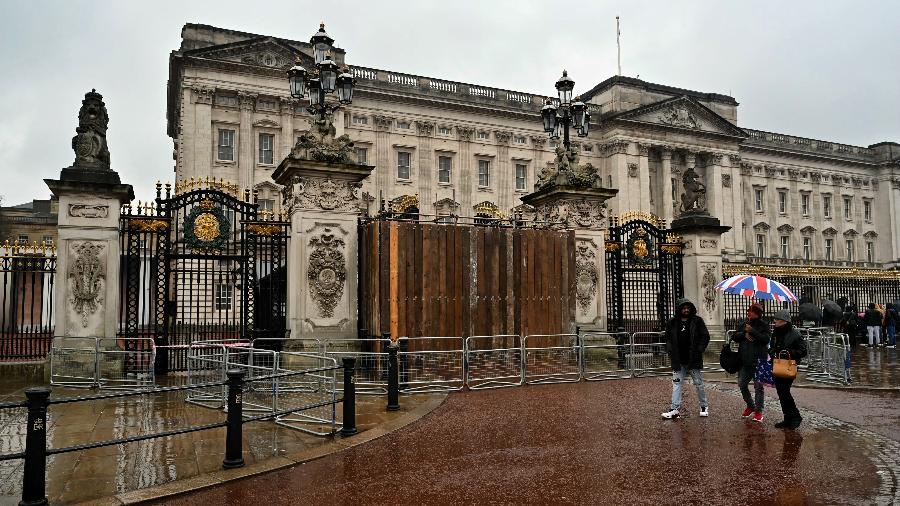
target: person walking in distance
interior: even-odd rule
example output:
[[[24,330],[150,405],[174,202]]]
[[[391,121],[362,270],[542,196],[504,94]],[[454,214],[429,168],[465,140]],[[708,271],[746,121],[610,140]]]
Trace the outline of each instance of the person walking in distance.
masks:
[[[883,316],[877,309],[875,303],[870,303],[864,314],[863,319],[866,327],[868,339],[868,347],[880,346],[880,333]]]
[[[801,359],[807,356],[808,351],[806,342],[797,330],[792,325],[789,311],[785,310],[777,311],[773,318],[772,344],[769,355],[774,358],[789,358],[799,364]],[[802,418],[790,391],[794,378],[784,378],[774,377],[775,386],[784,416],[784,420],[775,424],[776,428],[796,429],[800,425]]]
[[[887,306],[887,310],[885,318],[886,320],[885,324],[887,336],[887,347],[892,349],[896,347],[896,335],[897,323],[900,318],[896,304],[889,303]]]
[[[709,333],[703,319],[697,315],[697,310],[694,304],[688,299],[681,299],[676,302],[676,309],[675,316],[668,322],[665,333],[665,341],[673,372],[673,384],[670,410],[661,414],[663,418],[670,419],[679,418],[685,377],[689,373],[696,388],[700,410],[700,416],[705,417],[709,415],[708,403],[705,393],[701,370],[703,362],[703,354],[710,340]]]
[[[752,416],[754,421],[759,422],[763,421],[764,397],[764,388],[762,383],[754,381],[754,397],[749,393],[749,384],[753,379],[760,359],[767,359],[767,349],[771,333],[769,324],[762,319],[763,307],[755,303],[748,308],[746,321],[732,336],[732,340],[739,342],[739,351],[742,361],[742,367],[738,373],[738,385],[746,405],[741,416],[745,418]]]

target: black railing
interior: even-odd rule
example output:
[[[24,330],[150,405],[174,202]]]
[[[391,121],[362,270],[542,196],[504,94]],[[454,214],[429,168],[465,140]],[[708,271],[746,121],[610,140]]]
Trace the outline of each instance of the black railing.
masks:
[[[183,434],[205,430],[226,427],[225,452],[222,468],[229,469],[243,466],[242,443],[242,427],[244,423],[265,420],[341,402],[343,406],[342,436],[356,434],[354,377],[355,367],[355,358],[344,358],[342,366],[324,367],[255,377],[246,382],[262,381],[344,369],[344,397],[243,418],[242,401],[245,371],[238,369],[227,370],[227,380],[193,385],[159,388],[147,391],[123,392],[55,399],[50,399],[51,389],[44,387],[29,388],[25,391],[27,401],[0,403],[0,410],[26,407],[28,411],[24,452],[0,455],[0,461],[25,459],[21,505],[46,505],[46,460],[48,456]],[[50,405],[93,401],[187,390],[208,388],[227,385],[227,419],[222,422],[197,425],[153,433],[81,444],[58,448],[47,448],[47,412]]]
[[[39,360],[45,358],[49,350],[54,330],[54,283],[56,268],[56,254],[52,247],[34,245],[22,246],[0,247],[0,361],[21,360]]]

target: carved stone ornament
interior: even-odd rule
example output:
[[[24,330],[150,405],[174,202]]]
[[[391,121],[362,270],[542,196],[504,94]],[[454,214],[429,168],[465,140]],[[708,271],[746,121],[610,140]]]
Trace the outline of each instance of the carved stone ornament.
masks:
[[[356,211],[359,207],[359,194],[362,184],[361,182],[336,181],[328,178],[297,177],[292,180],[292,184],[286,186],[283,191],[284,203],[290,209],[298,208],[345,211]]]
[[[456,130],[460,141],[471,141],[472,137],[474,133],[474,128],[467,127],[461,126],[456,126]]]
[[[575,226],[588,229],[605,227],[607,223],[607,204],[589,200],[563,199],[551,205],[542,205],[536,209],[537,219],[551,226],[562,228],[570,228]]]
[[[215,90],[212,88],[200,86],[196,86],[191,88],[194,103],[199,104],[212,104],[215,93]]]
[[[530,136],[529,140],[530,140],[532,146],[536,149],[543,149],[546,142],[546,138],[541,136]]]
[[[647,143],[637,143],[639,155],[642,156],[649,156],[649,150],[651,147],[651,145]]]
[[[78,204],[69,204],[69,217],[92,218],[106,218],[109,214],[109,207],[106,205]]]
[[[741,162],[741,155],[739,154],[729,154],[728,157],[729,155],[730,162],[733,167],[738,166]]]
[[[591,241],[587,241],[581,240],[576,245],[576,299],[582,315],[587,315],[592,303],[595,299],[599,280],[599,276],[596,264],[596,253]]]
[[[254,93],[244,91],[240,91],[237,93],[240,104],[240,108],[246,110],[252,111],[255,107],[256,101],[259,95]]]
[[[813,183],[820,183],[821,181],[822,175],[820,172],[814,171],[809,172],[810,178]]]
[[[340,238],[335,236],[329,228],[325,228],[323,233],[310,239],[309,245],[311,249],[307,271],[307,276],[311,298],[316,303],[320,317],[329,318],[333,317],[335,308],[343,296],[346,279],[346,263],[344,254],[345,242]]]
[[[228,239],[231,228],[231,224],[227,216],[222,209],[209,199],[205,199],[196,206],[192,208],[185,219],[184,228],[184,241],[189,248],[199,251],[216,251],[222,249]]]
[[[376,130],[380,130],[385,131],[390,130],[393,124],[394,118],[386,116],[378,115],[373,115],[373,122]]]
[[[678,103],[671,105],[662,111],[658,118],[661,123],[682,128],[699,129],[701,125],[694,116],[683,103]]]
[[[310,115],[308,119],[311,126],[311,131],[301,135],[292,151],[292,156],[303,159],[319,161],[330,163],[356,163],[354,144],[347,134],[336,137],[336,130],[333,124],[334,120],[333,112],[328,112],[323,119],[317,115]]]
[[[72,140],[72,148],[75,153],[75,162],[72,166],[110,170],[110,155],[108,149],[106,137],[109,119],[107,111],[101,95],[93,90],[85,94],[79,114],[79,124],[76,130],[76,135]]]
[[[512,134],[511,132],[505,131],[494,131],[495,137],[498,144],[509,144]]]
[[[730,188],[731,186],[731,175],[729,174],[723,174],[722,177],[722,186],[725,188]]]
[[[434,130],[434,123],[427,121],[415,121],[417,129],[418,135],[423,136],[431,136]]]
[[[75,244],[73,248],[74,257],[68,272],[68,278],[72,281],[70,302],[74,310],[81,318],[82,327],[87,328],[90,315],[96,313],[103,301],[102,297],[105,281],[105,268],[98,255],[104,247],[103,243],[85,241],[79,244]]]
[[[638,177],[638,164],[633,162],[627,164],[628,172],[628,176],[634,178]]]
[[[703,263],[701,266],[703,270],[703,274],[701,280],[701,291],[703,294],[704,304],[708,312],[711,313],[715,311],[717,304],[717,293],[715,287],[719,279],[716,275],[716,263]]]
[[[554,165],[543,168],[537,176],[535,191],[539,190],[552,185],[563,185],[587,188],[599,188],[601,184],[601,178],[594,166],[589,163],[581,164],[579,151],[573,149],[567,150],[561,145],[555,148],[556,159]]]
[[[718,244],[716,240],[714,239],[701,239],[699,244],[700,248],[716,248]]]
[[[752,175],[754,169],[753,165],[747,162],[742,162],[740,166],[740,174],[744,176],[747,176]]]
[[[693,169],[689,167],[682,176],[682,180],[684,192],[681,195],[681,201],[679,209],[683,215],[696,214],[703,214],[707,213],[706,198],[706,188],[704,184],[699,181],[699,176]]]

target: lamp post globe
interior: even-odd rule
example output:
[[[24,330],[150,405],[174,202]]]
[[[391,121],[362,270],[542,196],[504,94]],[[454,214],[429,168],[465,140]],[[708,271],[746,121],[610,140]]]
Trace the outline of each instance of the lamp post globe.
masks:
[[[553,104],[551,100],[548,100],[541,110],[541,114],[542,118],[544,131],[547,133],[553,132],[557,125],[557,108]]]
[[[290,91],[291,96],[296,99],[302,99],[305,93],[306,77],[306,70],[300,65],[299,58],[295,65],[288,71],[288,75]]]
[[[343,104],[348,104],[352,102],[353,89],[355,84],[355,80],[352,74],[346,70],[338,76],[336,83],[339,102]]]
[[[331,51],[334,41],[325,31],[324,22],[320,24],[319,31],[312,36],[309,43],[313,46],[314,54],[314,60],[317,65],[323,62],[327,53]]]
[[[325,93],[330,93],[334,92],[339,68],[332,59],[330,55],[326,55],[323,61],[318,65],[321,88]]]
[[[572,96],[572,91],[574,88],[574,80],[569,77],[566,70],[564,70],[562,75],[555,85],[557,90],[560,103],[560,106],[567,106],[570,104]]]
[[[573,126],[577,129],[583,128],[585,117],[586,106],[581,100],[579,96],[571,106],[572,114],[572,120]]]

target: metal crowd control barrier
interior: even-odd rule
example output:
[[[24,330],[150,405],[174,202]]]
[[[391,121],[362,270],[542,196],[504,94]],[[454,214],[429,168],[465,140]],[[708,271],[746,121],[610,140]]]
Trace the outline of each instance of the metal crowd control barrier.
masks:
[[[611,379],[620,379],[632,377],[632,370],[628,365],[626,358],[631,351],[631,335],[623,333],[586,332],[581,335],[581,351],[582,377],[588,381]]]
[[[552,334],[550,335],[530,335],[525,337],[523,341],[524,359],[524,383],[531,384],[571,382],[577,382],[581,379],[580,352],[580,346],[578,334]]]
[[[336,359],[314,354],[295,352],[281,352],[278,357],[279,365],[279,373],[291,373],[299,371],[318,371],[297,377],[276,378],[270,383],[274,394],[273,411],[278,411],[290,406],[311,405],[317,407],[301,412],[289,413],[276,417],[276,424],[320,436],[333,434],[337,428],[336,387]],[[328,427],[328,430],[316,429]]]
[[[464,387],[465,379],[464,363],[465,359],[465,340],[461,337],[419,337],[413,338],[401,337],[398,341],[400,347],[398,352],[400,391],[405,393],[458,391]]]
[[[274,411],[276,403],[275,398],[277,390],[277,380],[258,380],[258,378],[269,377],[280,372],[279,367],[279,354],[275,351],[250,347],[234,346],[230,347],[225,345],[225,359],[224,370],[243,370],[246,383],[242,398],[243,412],[246,413]]]
[[[823,334],[807,338],[808,346],[815,342],[817,346],[818,359],[814,366],[811,362],[806,367],[806,379],[816,382],[829,384],[842,385],[848,384],[850,380],[848,365],[848,357],[850,353],[849,338],[846,334],[830,333]]]
[[[471,336],[465,339],[466,366],[465,383],[472,390],[519,386],[524,383],[522,338],[518,335],[498,335],[496,336]]]
[[[339,361],[346,357],[352,357],[356,359],[355,384],[357,394],[379,395],[387,393],[387,381],[388,363],[387,342],[382,339],[327,339],[322,341],[322,355]],[[338,383],[338,388],[342,388],[342,383]]]
[[[631,344],[629,352],[626,356],[626,366],[633,371],[633,376],[660,375],[671,374],[671,366],[668,354],[666,350],[666,344],[663,340],[664,332],[636,332],[631,335]]]
[[[123,389],[131,390],[155,387],[155,379],[154,366],[156,354],[156,348],[152,338],[121,338],[67,337],[55,337],[51,345],[50,356],[50,385],[80,388]]]

